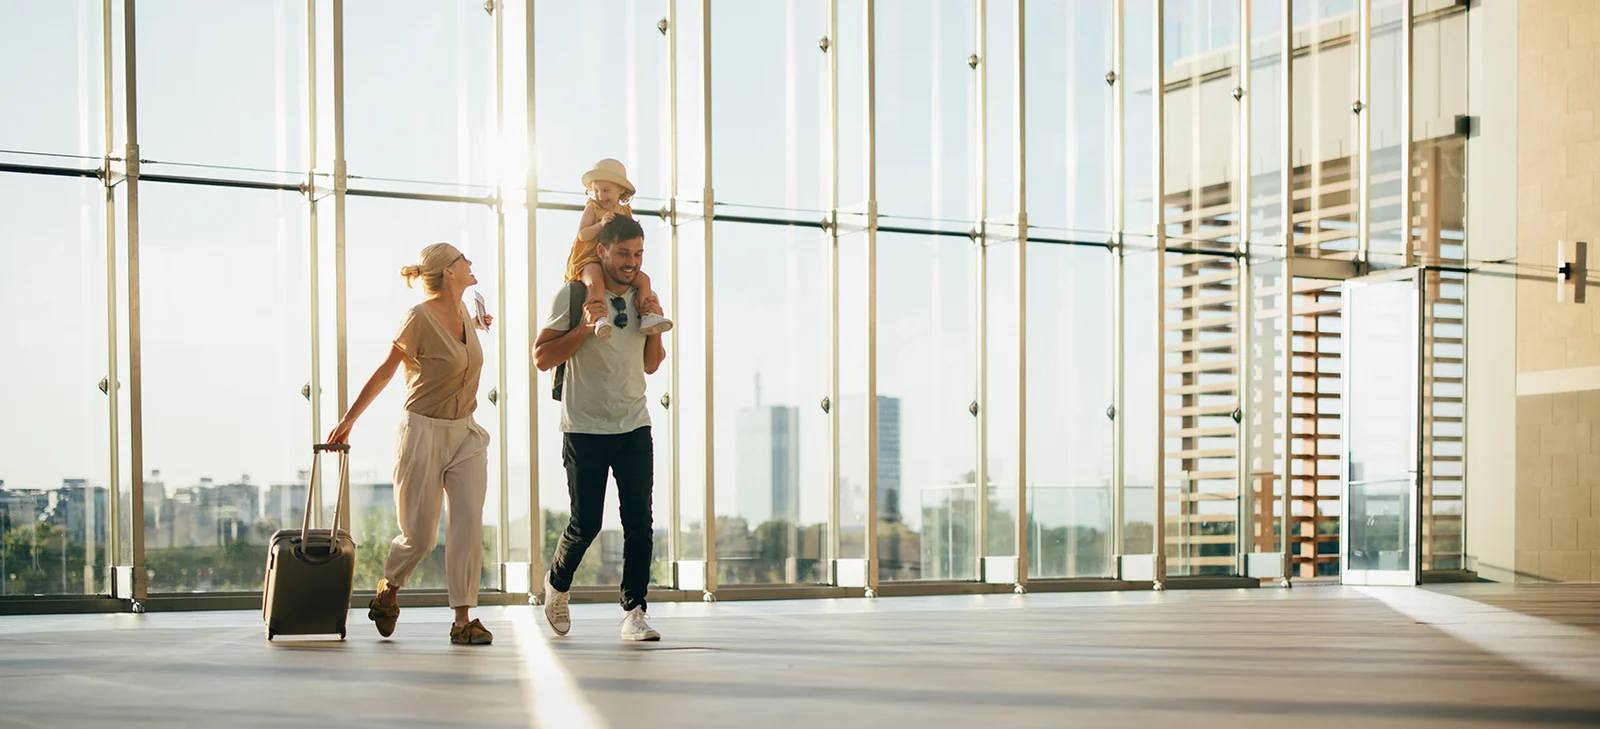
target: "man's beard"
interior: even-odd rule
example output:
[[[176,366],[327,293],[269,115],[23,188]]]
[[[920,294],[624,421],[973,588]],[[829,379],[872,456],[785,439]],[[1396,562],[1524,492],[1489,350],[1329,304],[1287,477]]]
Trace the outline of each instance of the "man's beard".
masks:
[[[621,286],[632,286],[631,281],[623,279],[621,269],[603,266],[603,270],[614,283]]]

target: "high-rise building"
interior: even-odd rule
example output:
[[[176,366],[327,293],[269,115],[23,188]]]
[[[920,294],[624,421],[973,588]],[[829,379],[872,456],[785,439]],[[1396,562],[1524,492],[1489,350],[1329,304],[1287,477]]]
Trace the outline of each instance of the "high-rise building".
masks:
[[[768,521],[781,520],[794,523],[799,515],[799,409],[793,406],[777,405],[773,406],[759,406],[741,411],[737,419],[738,449],[736,459],[738,479],[734,513],[745,518],[751,528]]]
[[[901,454],[902,422],[900,397],[881,396],[876,397],[878,422],[877,463],[877,512],[880,520],[898,522],[902,517],[901,499],[902,487]],[[860,462],[858,449],[844,447],[841,451],[841,508],[847,514],[865,512],[865,483],[866,465]],[[846,418],[860,417],[859,398],[846,398],[840,416]],[[851,423],[842,428],[845,433],[861,432],[865,423]]]

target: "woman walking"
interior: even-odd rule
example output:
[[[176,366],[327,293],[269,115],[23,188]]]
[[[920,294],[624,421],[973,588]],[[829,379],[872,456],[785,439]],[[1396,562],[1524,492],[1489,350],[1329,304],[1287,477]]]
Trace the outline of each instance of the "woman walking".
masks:
[[[482,512],[486,494],[488,433],[473,420],[483,356],[473,322],[461,300],[466,289],[477,283],[470,260],[449,243],[436,243],[421,249],[417,263],[400,269],[409,286],[419,278],[428,298],[407,310],[387,356],[328,438],[329,443],[346,443],[356,421],[403,364],[407,389],[406,414],[399,431],[394,481],[399,535],[393,540],[376,596],[369,605],[369,616],[383,637],[393,634],[400,610],[396,594],[415,569],[434,549],[443,501],[449,504],[445,554],[449,599],[455,614],[449,639],[456,644],[490,644],[494,636],[468,612],[477,605],[482,559]],[[484,328],[493,320],[484,314]]]

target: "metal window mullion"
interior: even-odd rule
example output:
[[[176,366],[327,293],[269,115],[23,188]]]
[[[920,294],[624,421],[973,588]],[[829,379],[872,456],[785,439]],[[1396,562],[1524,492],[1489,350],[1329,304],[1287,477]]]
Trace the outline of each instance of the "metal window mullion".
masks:
[[[1113,383],[1111,419],[1113,446],[1112,482],[1113,516],[1112,533],[1113,575],[1122,578],[1121,559],[1126,547],[1125,512],[1126,465],[1125,460],[1125,392],[1127,381],[1125,370],[1125,251],[1124,238],[1125,216],[1125,107],[1123,75],[1124,69],[1124,2],[1114,2],[1112,25],[1112,67],[1108,82],[1112,97],[1113,114],[1112,135],[1112,197],[1111,204],[1113,244],[1111,296],[1113,345],[1111,354]]]
[[[347,176],[344,146],[344,0],[333,0],[332,18],[333,26],[332,48],[333,54],[334,202],[336,300],[335,304],[336,334],[337,405],[342,418],[349,408],[347,272],[346,268]],[[321,524],[323,496],[318,494],[313,499],[315,522]]]
[[[840,296],[839,273],[840,254],[839,217],[839,149],[838,0],[829,0],[827,30],[830,46],[828,53],[829,94],[828,98],[830,123],[829,132],[830,155],[829,160],[829,237],[830,363],[829,406],[828,410],[830,441],[829,520],[829,583],[838,584],[837,564],[841,556],[840,528],[841,420],[839,409],[841,402],[840,331]]]
[[[1414,50],[1415,10],[1412,2],[1405,2],[1402,14],[1400,87],[1402,96],[1400,111],[1400,238],[1406,268],[1417,264],[1413,238],[1412,205],[1412,169],[1414,150],[1412,123],[1414,116],[1414,96],[1413,89],[1415,60],[1413,56]]]
[[[668,27],[667,37],[668,133],[669,232],[671,243],[669,258],[669,305],[672,311],[679,311],[679,259],[680,253],[679,208],[679,170],[678,69],[677,65],[678,31],[677,0],[666,0]],[[670,345],[668,353],[670,360],[669,405],[668,410],[670,437],[671,468],[669,475],[669,510],[668,549],[674,587],[681,589],[682,584],[676,570],[682,553],[681,516],[681,464],[680,411],[683,403],[672,403],[672,397],[680,394],[679,326],[668,332]]]
[[[508,583],[506,571],[511,549],[509,509],[509,444],[504,437],[509,431],[510,388],[507,364],[508,332],[504,324],[507,292],[506,251],[505,175],[497,173],[495,203],[497,260],[496,283],[496,316],[503,325],[496,327],[498,354],[498,396],[495,409],[498,420],[499,506],[497,518],[498,532],[496,541],[502,592]],[[495,107],[496,144],[503,149],[505,112],[504,93],[504,59],[505,53],[504,30],[505,1],[493,4],[494,26]],[[529,591],[533,589],[530,574]]]
[[[1017,230],[1019,251],[1017,275],[1019,320],[1018,325],[1019,333],[1017,345],[1018,409],[1017,467],[1018,477],[1018,548],[1017,593],[1025,592],[1028,576],[1029,556],[1027,546],[1027,395],[1027,274],[1028,232],[1026,199],[1025,46],[1025,0],[1015,0],[1013,29],[1015,49],[1014,96],[1014,140],[1013,144]]]
[[[975,355],[977,401],[979,405],[975,420],[977,457],[974,471],[977,547],[976,573],[980,581],[987,581],[989,501],[988,484],[988,424],[989,410],[987,379],[988,324],[987,287],[987,252],[988,240],[987,217],[987,85],[986,0],[974,0],[975,54],[975,116],[976,134],[975,159],[976,175],[969,175],[969,180],[976,178],[977,188],[974,193],[976,227],[974,236],[976,264],[974,274],[974,285],[977,322]]]
[[[540,320],[537,293],[537,249],[538,169],[536,123],[536,98],[535,0],[526,0],[525,5],[524,32],[525,104],[525,146],[526,152],[524,202],[526,210],[526,242],[528,255],[526,331],[530,343],[537,341]],[[543,557],[542,553],[544,525],[538,484],[540,479],[539,404],[538,369],[530,366],[528,371],[529,445],[530,464],[529,501],[529,588],[542,600]],[[676,296],[676,283],[674,279],[671,293]],[[676,473],[676,457],[672,464]],[[676,443],[675,428],[672,441]]]
[[[148,586],[144,549],[143,413],[139,238],[139,202],[138,198],[139,152],[137,129],[136,27],[134,0],[124,0],[124,91],[126,135],[125,165],[127,190],[128,316],[130,391],[130,541],[133,554],[132,597],[136,606],[146,598]]]
[[[308,402],[311,409],[311,438],[313,443],[321,443],[321,396],[320,287],[319,208],[316,182],[318,125],[317,118],[316,0],[307,0],[306,51],[307,84],[305,97],[307,130],[305,151],[307,160],[304,193],[307,203],[308,258],[310,313],[310,350],[311,364]],[[308,485],[319,482],[320,458],[313,457],[312,472]]]
[[[1355,178],[1358,186],[1358,265],[1370,267],[1371,205],[1371,153],[1370,114],[1371,96],[1371,0],[1359,0],[1358,97],[1356,103],[1359,177]]]
[[[871,598],[877,594],[879,579],[877,534],[878,452],[877,357],[876,325],[877,311],[877,269],[876,250],[878,221],[876,187],[876,126],[875,79],[876,49],[875,26],[875,0],[865,0],[865,76],[864,85],[866,112],[865,156],[867,161],[866,183],[867,203],[866,247],[867,263],[867,323],[866,402],[868,449],[865,545],[867,565],[866,595]]]
[[[107,384],[109,431],[109,446],[110,524],[108,530],[108,564],[111,568],[113,577],[108,591],[115,597],[121,597],[115,579],[116,571],[130,555],[122,555],[121,542],[122,517],[121,510],[121,466],[118,338],[115,177],[111,168],[115,130],[114,107],[114,70],[112,56],[112,0],[103,0],[101,29],[103,128],[102,182],[105,196],[106,272],[106,290]],[[143,519],[140,513],[136,523],[143,524]]]
[[[1293,382],[1294,305],[1295,301],[1293,265],[1296,254],[1294,235],[1293,96],[1293,0],[1280,0],[1284,25],[1282,45],[1282,70],[1280,115],[1282,145],[1281,150],[1281,187],[1284,255],[1283,268],[1283,326],[1281,336],[1281,375],[1280,386],[1283,397],[1279,427],[1282,434],[1283,498],[1279,548],[1282,561],[1280,585],[1292,586],[1292,560],[1289,545],[1292,505],[1293,469],[1290,455],[1293,449],[1293,397],[1291,389]]]
[[[712,133],[712,27],[711,0],[702,0],[702,96],[704,189],[702,196],[704,236],[705,366],[705,496],[704,503],[705,577],[704,597],[708,600],[714,599],[718,578],[715,545],[715,423],[713,378],[714,362],[713,352],[714,342],[713,268],[714,258],[713,234],[715,201],[713,180]]]
[[[1164,3],[1157,1],[1154,14],[1153,128],[1153,199],[1155,218],[1155,268],[1156,316],[1155,329],[1157,353],[1154,359],[1157,378],[1156,413],[1157,458],[1155,466],[1153,540],[1154,560],[1153,589],[1163,590],[1166,582],[1165,511],[1166,484],[1165,404],[1166,386],[1165,381],[1164,326],[1165,265],[1166,241],[1164,198],[1165,176],[1164,171],[1165,149],[1164,141],[1165,79],[1163,60],[1164,32]]]
[[[1251,267],[1252,241],[1251,192],[1252,188],[1251,151],[1252,60],[1251,51],[1251,0],[1242,0],[1240,7],[1239,57],[1237,62],[1239,94],[1235,109],[1238,118],[1239,146],[1238,165],[1239,192],[1238,217],[1240,224],[1240,301],[1239,308],[1240,346],[1236,376],[1242,414],[1236,448],[1236,463],[1238,476],[1236,569],[1240,575],[1248,575],[1247,555],[1254,551],[1255,469],[1254,462],[1256,429],[1254,423],[1256,410],[1251,385],[1254,381],[1250,369],[1256,360],[1253,350],[1255,346],[1254,285]]]

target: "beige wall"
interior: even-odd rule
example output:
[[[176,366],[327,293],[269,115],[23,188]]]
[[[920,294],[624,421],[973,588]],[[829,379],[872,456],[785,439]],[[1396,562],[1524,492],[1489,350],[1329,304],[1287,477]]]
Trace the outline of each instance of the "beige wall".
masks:
[[[1591,289],[1587,304],[1555,302],[1555,283],[1528,279],[1544,273],[1527,268],[1555,266],[1557,239],[1591,241],[1590,270],[1600,269],[1600,132],[1595,121],[1600,107],[1600,4],[1590,0],[1525,0],[1519,4],[1518,30],[1517,171],[1517,259],[1524,275],[1517,283],[1517,370],[1515,566],[1519,580],[1589,581],[1600,579],[1600,289]]]

